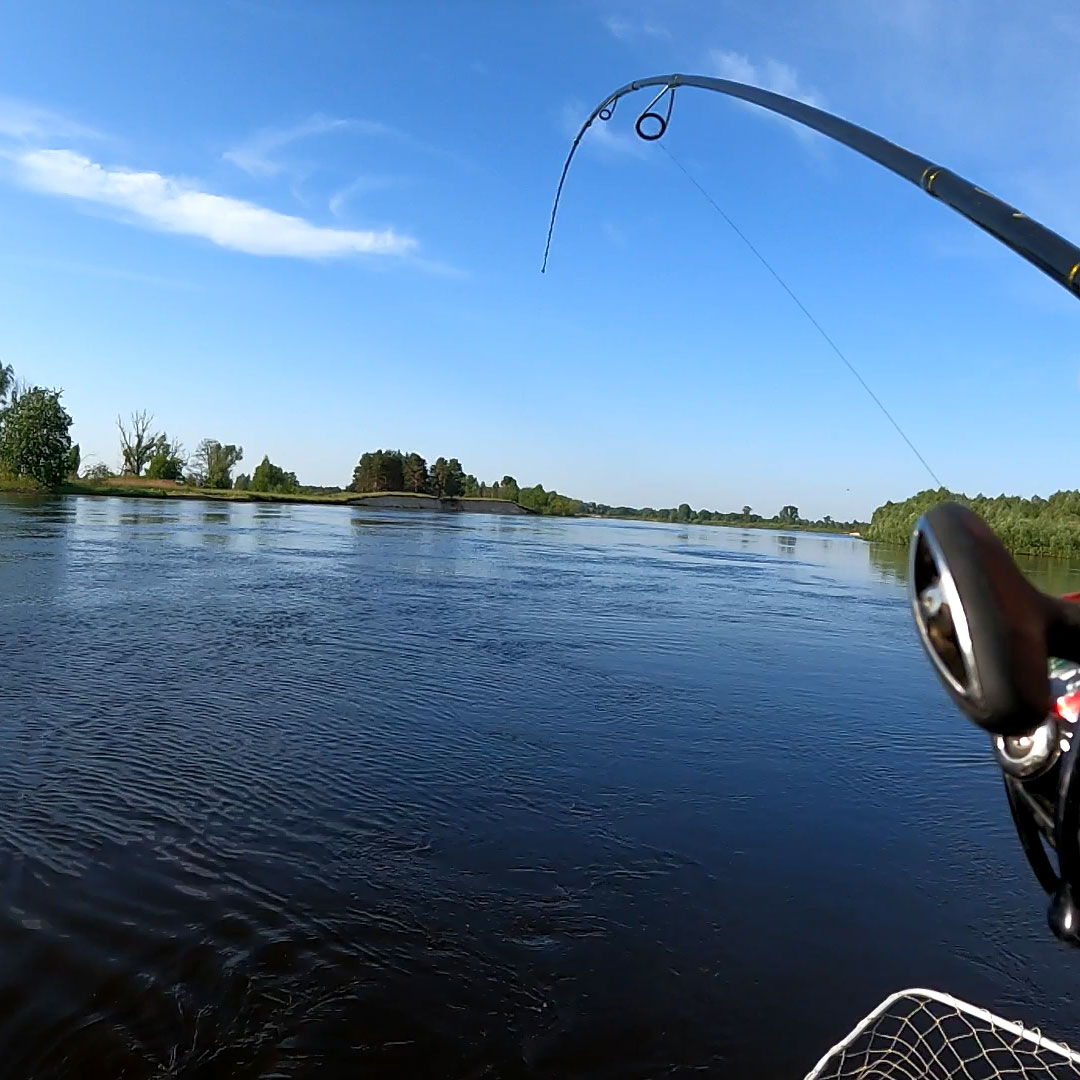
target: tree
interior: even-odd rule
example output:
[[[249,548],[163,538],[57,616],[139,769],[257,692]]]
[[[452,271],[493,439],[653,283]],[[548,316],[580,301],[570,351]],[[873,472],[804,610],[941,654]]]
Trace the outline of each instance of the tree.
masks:
[[[682,503],[678,508],[676,514],[676,518],[679,522],[686,523],[690,521],[693,512],[688,503]]]
[[[6,365],[0,364],[0,408],[4,405],[10,392],[14,386],[15,380],[14,371],[11,365]]]
[[[447,484],[445,493],[447,497],[458,497],[463,494],[465,475],[460,462],[457,458],[451,458],[447,464]]]
[[[178,441],[171,442],[163,432],[157,438],[147,468],[146,475],[150,478],[180,482],[187,463],[185,451]]]
[[[202,486],[215,489],[228,489],[232,487],[232,470],[243,457],[243,449],[230,444],[224,445],[216,440],[204,439],[196,450],[194,460],[194,472],[198,483]]]
[[[440,456],[435,462],[431,470],[431,481],[432,493],[441,498],[448,494],[447,488],[449,483],[450,469],[449,463],[446,458]]]
[[[481,486],[474,475],[469,474],[464,477],[464,488],[463,493],[465,497],[478,497],[481,493]]]
[[[86,480],[103,481],[111,479],[114,474],[104,462],[98,462],[86,469],[83,475]]]
[[[287,494],[295,491],[298,485],[295,473],[287,473],[281,468],[271,463],[268,456],[264,456],[263,460],[255,469],[250,481],[249,490],[259,492],[269,492]]]
[[[792,505],[784,505],[777,516],[778,521],[789,524],[796,524],[799,520],[799,512],[797,507]]]
[[[158,448],[158,441],[162,436],[151,433],[153,415],[143,411],[130,414],[130,430],[126,428],[120,416],[116,417],[121,439],[122,472],[139,477],[144,467],[148,464]]]
[[[251,486],[251,477],[245,474],[239,474],[236,478],[233,485],[233,490],[244,491],[250,490]]]
[[[415,493],[426,492],[429,482],[428,469],[425,459],[417,453],[409,453],[403,463],[403,490]]]
[[[752,507],[748,505],[744,505],[742,509],[742,517],[749,519],[752,513]]]
[[[517,502],[519,494],[519,486],[515,478],[509,475],[504,475],[500,483],[500,493],[502,498]]]
[[[55,487],[62,483],[68,474],[72,447],[69,431],[72,420],[60,403],[61,391],[34,387],[12,396],[11,402],[0,414],[0,465],[14,475],[28,477],[47,487]]]
[[[75,443],[71,447],[68,455],[66,476],[70,479],[77,479],[81,462],[81,452],[79,444]]]
[[[362,493],[368,492],[401,491],[404,485],[404,457],[400,451],[389,451],[380,450],[363,454],[354,471],[351,490]]]

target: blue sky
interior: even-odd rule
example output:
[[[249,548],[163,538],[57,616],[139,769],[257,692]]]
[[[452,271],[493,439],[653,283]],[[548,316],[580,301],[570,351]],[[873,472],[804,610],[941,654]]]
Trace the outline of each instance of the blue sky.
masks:
[[[0,357],[30,382],[62,386],[86,459],[118,463],[115,414],[146,408],[190,449],[204,436],[244,445],[247,471],[265,454],[309,483],[346,483],[360,451],[385,445],[455,456],[485,480],[504,474],[609,503],[775,509],[793,501],[807,514],[860,515],[930,483],[919,463],[782,291],[662,152],[633,138],[630,103],[588,138],[568,180],[548,274],[538,273],[550,203],[571,135],[597,101],[632,78],[677,71],[728,75],[802,97],[942,162],[1074,239],[1080,236],[1080,96],[1072,91],[1080,50],[1080,12],[1072,2],[943,0],[453,2],[202,0],[168,3],[39,0],[9,7],[0,41]],[[772,262],[878,393],[943,480],[956,490],[1034,494],[1080,485],[1071,421],[1080,402],[1079,306],[1059,287],[917,189],[837,146],[718,95],[681,91],[666,143]]]

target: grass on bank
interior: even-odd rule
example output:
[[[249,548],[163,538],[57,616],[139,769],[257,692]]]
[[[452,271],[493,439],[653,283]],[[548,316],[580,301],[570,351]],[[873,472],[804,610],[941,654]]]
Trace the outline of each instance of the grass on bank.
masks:
[[[180,498],[213,501],[357,505],[374,498],[390,497],[424,501],[437,505],[441,501],[437,496],[408,492],[383,492],[361,493],[349,492],[319,493],[299,491],[290,493],[260,492],[246,490],[202,488],[166,480],[155,480],[142,477],[122,476],[100,481],[77,480],[66,483],[56,490],[58,494],[146,498]],[[471,497],[466,501],[505,504],[511,500]],[[0,489],[33,492],[43,489],[23,486]]]

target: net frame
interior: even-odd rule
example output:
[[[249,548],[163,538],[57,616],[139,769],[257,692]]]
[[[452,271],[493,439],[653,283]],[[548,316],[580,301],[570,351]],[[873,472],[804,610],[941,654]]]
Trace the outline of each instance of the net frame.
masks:
[[[910,988],[891,994],[820,1058],[804,1080],[925,1080],[995,1080],[1000,1077],[1080,1077],[1080,1053],[1042,1035],[1041,1031],[1004,1018],[948,994],[925,988]],[[884,1021],[889,1021],[895,1029],[891,1034],[880,1035]],[[952,1036],[947,1025],[961,1029],[965,1023],[970,1030]],[[960,1046],[978,1051],[963,1055]],[[907,1011],[893,1009],[899,1003],[905,1003]]]

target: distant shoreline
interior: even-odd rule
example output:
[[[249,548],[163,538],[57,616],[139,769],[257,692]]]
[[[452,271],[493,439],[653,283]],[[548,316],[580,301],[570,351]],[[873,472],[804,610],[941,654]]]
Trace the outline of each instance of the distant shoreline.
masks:
[[[112,498],[177,499],[212,502],[263,503],[352,506],[372,510],[396,510],[441,513],[484,513],[511,516],[541,516],[538,511],[510,500],[487,497],[442,497],[412,492],[371,492],[291,493],[259,492],[248,490],[199,488],[168,481],[155,481],[126,477],[98,483],[80,481],[67,483],[51,491],[24,484],[0,483],[0,494],[49,495],[71,495]],[[868,540],[862,533],[812,524],[783,523],[774,521],[701,521],[695,522],[659,521],[655,518],[605,514],[586,513],[578,515],[542,515],[557,517],[584,518],[603,521],[639,521],[658,524],[762,530],[776,532],[801,532]]]
[[[196,488],[164,481],[133,483],[129,481],[124,483],[67,483],[52,491],[45,491],[30,486],[0,485],[0,493],[39,495],[73,495],[111,498],[178,499],[215,502],[338,505],[387,510],[423,511],[439,513],[487,513],[516,516],[532,516],[534,511],[509,500],[481,497],[441,497],[417,493],[363,493],[345,492],[322,494],[256,492],[245,490]]]
[[[805,532],[867,540],[867,537],[858,531],[850,531],[839,528],[822,526],[814,524],[792,524],[765,520],[756,522],[731,521],[721,520],[683,522],[660,520],[656,518],[638,517],[627,515],[584,514],[578,516],[605,521],[640,521],[665,525],[693,525],[707,528],[752,529],[785,532]]]

